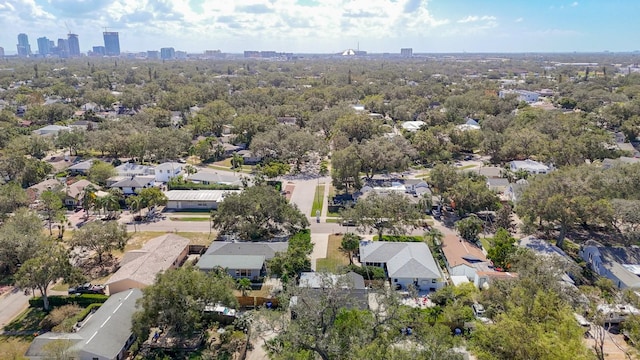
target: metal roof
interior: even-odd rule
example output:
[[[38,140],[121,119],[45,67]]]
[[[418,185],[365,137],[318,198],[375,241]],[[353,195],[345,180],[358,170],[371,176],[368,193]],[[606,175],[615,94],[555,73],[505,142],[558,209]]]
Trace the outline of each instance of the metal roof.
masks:
[[[227,194],[236,193],[240,190],[171,190],[164,193],[167,197],[168,201],[210,201],[221,202]]]

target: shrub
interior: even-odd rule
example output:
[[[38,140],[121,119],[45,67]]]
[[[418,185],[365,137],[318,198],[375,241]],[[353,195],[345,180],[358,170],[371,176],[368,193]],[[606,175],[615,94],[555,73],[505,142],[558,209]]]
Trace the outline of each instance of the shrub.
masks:
[[[424,241],[422,236],[418,236],[396,235],[383,235],[381,240],[380,240],[376,234],[373,238],[374,241],[398,242],[420,242]]]
[[[365,266],[349,265],[347,268],[348,271],[352,271],[364,277],[364,280],[384,280],[386,277],[383,269],[379,267],[373,266]]]
[[[81,307],[86,307],[94,303],[98,303],[102,304],[108,299],[108,295],[96,294],[83,294],[79,295],[57,296],[48,296],[50,306],[53,308],[62,306],[70,304],[76,304]],[[29,303],[31,307],[43,307],[43,301],[41,297],[30,298]]]
[[[50,311],[48,315],[41,321],[40,326],[44,329],[53,329],[62,324],[67,320],[74,318],[78,313],[82,311],[81,307],[75,304],[70,304],[57,307]]]

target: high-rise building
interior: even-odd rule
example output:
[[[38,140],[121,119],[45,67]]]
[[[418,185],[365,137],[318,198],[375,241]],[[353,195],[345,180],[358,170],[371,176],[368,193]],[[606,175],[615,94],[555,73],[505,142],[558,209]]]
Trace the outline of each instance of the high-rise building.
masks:
[[[37,39],[38,51],[41,57],[42,56],[46,56],[50,54],[51,53],[50,44],[50,40],[46,37],[41,37]]]
[[[77,34],[73,34],[69,33],[68,36],[67,41],[69,49],[69,56],[72,57],[76,57],[80,56],[80,52],[79,39]]]
[[[92,55],[95,56],[104,56],[105,54],[105,47],[103,46],[93,46],[92,49]]]
[[[161,59],[166,60],[174,59],[176,54],[175,53],[175,49],[172,47],[168,47],[170,48],[161,48],[160,51],[160,55]]]
[[[105,55],[110,56],[120,56],[119,32],[108,32],[104,31],[103,34],[104,41]]]
[[[65,39],[59,38],[58,41],[57,46],[58,56],[61,58],[68,58],[69,56],[69,45],[67,39]]]
[[[413,49],[411,48],[402,48],[400,52],[401,56],[410,57],[413,55]]]
[[[149,50],[151,51],[147,51],[147,58],[150,59],[160,59],[160,55],[159,51],[155,50]]]
[[[28,35],[24,33],[19,33],[18,38],[17,51],[19,56],[23,56],[25,57],[30,55],[31,54],[31,50],[28,38]]]
[[[4,48],[2,47],[0,47],[0,58],[3,58],[5,56],[4,52]]]

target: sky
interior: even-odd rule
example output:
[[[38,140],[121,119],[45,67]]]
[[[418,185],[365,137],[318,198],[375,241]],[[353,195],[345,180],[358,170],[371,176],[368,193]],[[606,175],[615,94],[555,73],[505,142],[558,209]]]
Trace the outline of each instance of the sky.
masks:
[[[103,45],[102,33],[105,27],[120,34],[121,51],[137,52],[169,47],[193,53],[217,49],[229,53],[240,53],[245,50],[268,50],[299,53],[337,53],[350,48],[364,50],[370,53],[400,53],[400,48],[411,47],[415,53],[474,52],[550,52],[633,51],[640,48],[634,41],[640,32],[640,22],[633,17],[640,13],[640,1],[631,0],[289,0],[0,0],[0,44],[7,54],[15,54],[18,33],[27,33],[33,52],[37,51],[37,38],[44,36],[55,41],[70,32],[78,34],[81,49],[84,53],[97,45]]]

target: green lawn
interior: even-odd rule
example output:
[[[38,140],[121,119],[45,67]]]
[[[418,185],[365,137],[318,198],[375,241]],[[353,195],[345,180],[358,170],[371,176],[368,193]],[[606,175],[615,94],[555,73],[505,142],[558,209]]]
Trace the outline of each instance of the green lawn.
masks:
[[[327,251],[327,257],[323,259],[317,259],[316,264],[316,271],[324,271],[336,273],[341,267],[349,265],[349,261],[346,255],[339,250],[341,243],[342,239],[342,235],[329,235]]]
[[[328,216],[325,222],[328,223],[340,223],[340,219],[336,217],[330,217]]]
[[[4,330],[9,331],[36,331],[40,330],[40,323],[46,316],[48,314],[39,308],[33,308],[29,307],[11,322],[4,327]]]
[[[315,192],[314,199],[310,216],[314,217],[315,216],[317,211],[322,212],[324,195],[325,186],[324,184],[322,185],[318,185]]]
[[[23,356],[26,352],[33,339],[32,334],[27,336],[0,336],[0,352],[4,359],[14,359],[18,360],[27,359],[27,358]]]
[[[490,238],[480,237],[480,240],[484,249],[487,251],[491,248],[491,244],[492,238]]]

